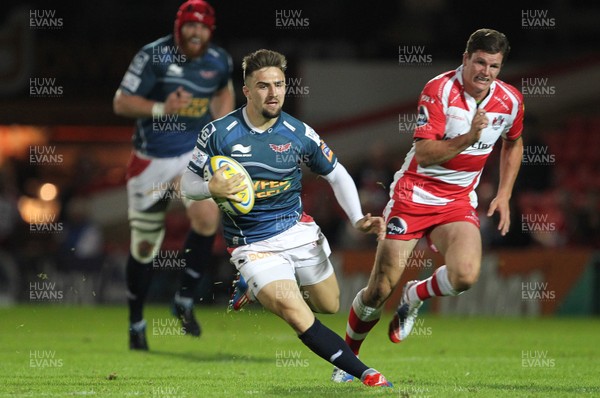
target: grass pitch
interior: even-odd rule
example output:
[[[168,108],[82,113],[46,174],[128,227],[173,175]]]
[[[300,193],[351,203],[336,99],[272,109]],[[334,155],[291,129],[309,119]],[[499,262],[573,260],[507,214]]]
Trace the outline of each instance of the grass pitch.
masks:
[[[329,382],[332,366],[310,352],[281,320],[257,307],[238,313],[226,313],[223,308],[213,307],[198,308],[197,315],[203,325],[203,336],[199,339],[179,335],[179,327],[166,306],[146,309],[150,353],[130,352],[127,347],[127,312],[125,307],[72,307],[56,305],[32,305],[0,309],[0,397],[72,396],[125,397],[288,397],[349,397],[380,396],[420,398],[431,397],[569,397],[600,396],[600,319],[437,318],[425,313],[420,317],[410,338],[397,346],[389,342],[386,333],[389,314],[384,317],[363,345],[361,357],[367,364],[380,370],[394,385],[393,389],[368,388],[355,381],[341,385]],[[341,334],[345,330],[346,313],[333,316],[319,316],[322,322]]]

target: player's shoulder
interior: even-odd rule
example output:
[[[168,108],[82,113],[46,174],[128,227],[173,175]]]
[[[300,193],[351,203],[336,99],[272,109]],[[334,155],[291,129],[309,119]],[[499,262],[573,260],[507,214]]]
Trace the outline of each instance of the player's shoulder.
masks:
[[[143,46],[140,51],[150,54],[160,53],[160,50],[158,53],[155,49],[164,47],[168,47],[174,50],[175,46],[174,39],[172,34],[168,35],[160,38]]]
[[[280,131],[286,132],[295,136],[300,140],[304,141],[308,140],[313,141],[317,144],[321,143],[320,142],[320,138],[316,131],[312,127],[306,123],[298,119],[287,113],[282,111],[281,116]]]
[[[207,56],[224,63],[228,63],[230,61],[231,57],[229,53],[223,48],[213,43],[210,43],[208,49],[207,47],[206,54]]]
[[[457,70],[451,70],[442,73],[436,76],[427,82],[424,87],[423,92],[433,95],[441,95],[445,87],[450,83],[456,82],[457,78]]]
[[[241,108],[239,108],[221,117],[210,122],[203,127],[198,137],[198,144],[206,148],[208,141],[217,142],[223,142],[228,135],[240,128],[243,128]]]
[[[219,118],[214,120],[207,125],[214,126],[215,131],[218,131],[222,133],[229,132],[235,128],[243,125],[242,121],[243,119],[242,108],[238,108],[227,114]]]
[[[521,92],[515,87],[510,84],[498,79],[495,80],[497,87],[503,92],[510,96],[508,97],[513,97],[512,99],[519,103],[523,103],[523,96]]]

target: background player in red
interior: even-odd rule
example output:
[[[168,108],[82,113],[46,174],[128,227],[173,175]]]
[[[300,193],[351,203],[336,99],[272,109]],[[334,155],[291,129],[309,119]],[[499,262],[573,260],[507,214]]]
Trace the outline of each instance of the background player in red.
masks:
[[[137,119],[133,140],[134,148],[128,169],[128,202],[131,233],[131,245],[126,274],[128,287],[130,348],[148,350],[145,334],[146,323],[143,317],[143,305],[151,280],[153,259],[159,252],[165,232],[164,224],[166,209],[181,176],[185,170],[195,144],[198,132],[209,122],[232,111],[235,101],[231,79],[232,65],[231,58],[226,51],[210,42],[215,25],[215,12],[209,4],[201,0],[189,0],[180,6],[175,20],[174,33],[144,46],[133,59],[114,98],[114,111],[120,115]],[[200,336],[201,329],[193,314],[193,293],[202,275],[210,264],[212,247],[219,222],[219,211],[214,201],[193,202],[184,200],[191,223],[191,230],[185,242],[182,258],[186,264],[181,287],[174,297],[174,312],[181,320],[186,334]]]
[[[479,29],[469,37],[460,68],[440,75],[428,82],[421,94],[418,107],[419,115],[412,148],[407,155],[403,167],[396,173],[390,192],[390,200],[384,211],[387,227],[386,238],[379,242],[374,265],[367,287],[359,291],[352,304],[346,331],[346,341],[357,356],[363,341],[381,317],[382,308],[398,283],[410,254],[421,237],[426,236],[430,244],[443,254],[446,264],[438,268],[430,278],[422,281],[410,281],[405,285],[400,305],[389,326],[389,339],[396,343],[406,339],[410,333],[422,302],[434,296],[454,296],[470,288],[478,278],[481,262],[481,240],[475,190],[486,160],[498,138],[503,137],[500,161],[500,177],[498,191],[489,208],[487,215],[499,212],[498,230],[504,235],[508,232],[510,224],[509,201],[522,159],[523,147],[521,138],[523,115],[522,95],[513,87],[496,79],[511,48],[504,34],[491,29]],[[349,381],[353,378],[336,367],[332,379],[337,382]]]

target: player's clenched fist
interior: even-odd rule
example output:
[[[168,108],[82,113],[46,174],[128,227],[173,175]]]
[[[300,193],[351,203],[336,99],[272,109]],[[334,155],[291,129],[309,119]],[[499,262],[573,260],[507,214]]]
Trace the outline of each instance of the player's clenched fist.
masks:
[[[481,131],[488,126],[489,120],[486,115],[486,111],[482,109],[476,111],[476,113],[472,120],[470,132],[472,136],[472,143],[475,143],[479,141],[481,135]]]
[[[179,86],[176,91],[169,94],[165,102],[165,113],[170,114],[176,113],[181,109],[186,107],[190,105],[192,100],[192,93],[184,90],[183,87]]]
[[[365,233],[369,233],[376,234],[379,240],[384,239],[385,235],[385,223],[383,218],[378,216],[372,216],[369,212],[367,215],[358,221],[355,226],[357,229]]]

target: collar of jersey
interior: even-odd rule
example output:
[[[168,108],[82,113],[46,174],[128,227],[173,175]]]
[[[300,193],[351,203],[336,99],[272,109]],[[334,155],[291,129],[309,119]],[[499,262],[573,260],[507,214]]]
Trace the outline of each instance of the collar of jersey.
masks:
[[[267,133],[272,133],[277,125],[280,123],[281,115],[281,113],[274,125],[266,130],[261,130],[254,126],[250,121],[247,115],[246,105],[242,109],[242,114],[244,122],[248,128],[250,134],[261,135],[266,132]]]

